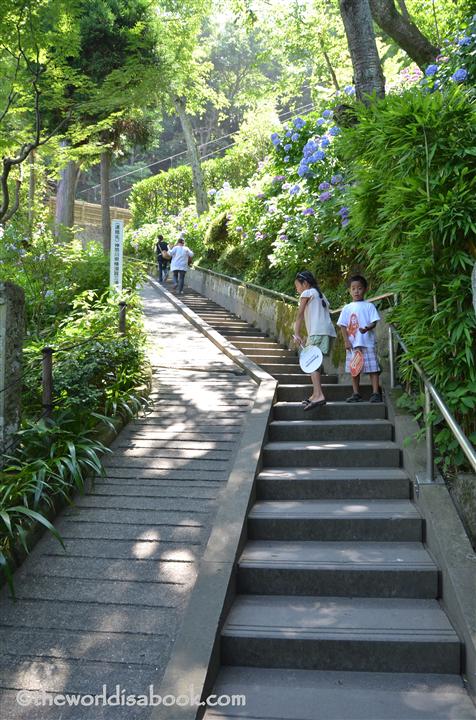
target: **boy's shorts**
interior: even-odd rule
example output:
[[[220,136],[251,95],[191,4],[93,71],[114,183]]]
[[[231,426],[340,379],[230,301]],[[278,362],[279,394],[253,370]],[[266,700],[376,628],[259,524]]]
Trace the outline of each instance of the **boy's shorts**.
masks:
[[[364,360],[364,364],[361,373],[380,373],[381,371],[378,360],[376,346],[371,347],[364,347],[354,348],[354,350],[359,349],[362,353]],[[353,355],[353,350],[347,350],[346,355],[345,372],[350,373],[350,365]]]

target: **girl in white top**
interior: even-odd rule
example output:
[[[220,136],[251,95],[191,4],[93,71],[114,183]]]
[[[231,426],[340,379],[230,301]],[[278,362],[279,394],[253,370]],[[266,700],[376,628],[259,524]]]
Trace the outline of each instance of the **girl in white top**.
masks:
[[[308,271],[302,271],[295,276],[295,287],[300,296],[299,308],[294,327],[294,341],[301,347],[304,343],[300,334],[303,319],[307,330],[307,345],[314,345],[320,348],[324,356],[329,353],[331,337],[337,337],[329,313],[329,302],[320,290],[313,274]],[[311,396],[303,402],[305,411],[326,404],[321,384],[321,368],[311,374],[313,389]]]

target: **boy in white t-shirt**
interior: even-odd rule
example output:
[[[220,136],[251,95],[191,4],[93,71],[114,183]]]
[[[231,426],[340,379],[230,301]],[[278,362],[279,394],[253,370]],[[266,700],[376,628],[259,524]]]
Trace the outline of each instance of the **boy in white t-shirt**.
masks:
[[[360,392],[360,376],[362,372],[369,373],[372,386],[372,394],[369,401],[373,403],[383,402],[379,384],[379,378],[380,368],[376,352],[376,341],[374,329],[380,317],[374,305],[364,299],[368,286],[366,279],[360,275],[353,275],[348,282],[348,286],[352,299],[342,310],[337,323],[341,330],[346,349],[346,372],[350,372],[350,365],[355,350],[359,349],[363,356],[364,363],[361,373],[352,379],[353,394],[345,402],[353,403],[363,401]]]

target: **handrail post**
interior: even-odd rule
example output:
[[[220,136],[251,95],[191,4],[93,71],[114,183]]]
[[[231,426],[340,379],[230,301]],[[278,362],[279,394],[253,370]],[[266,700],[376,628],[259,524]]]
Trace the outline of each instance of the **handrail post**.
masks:
[[[389,363],[390,381],[390,385],[391,389],[394,389],[396,385],[395,370],[395,353],[393,335],[393,329],[389,324],[388,331],[388,341]]]
[[[43,412],[45,417],[51,417],[53,406],[53,364],[52,360],[53,356],[53,348],[47,346],[42,349],[42,353],[43,357],[42,362],[42,402]]]
[[[426,455],[427,477],[427,481],[434,482],[435,478],[434,458],[433,435],[433,426],[431,418],[431,394],[425,382],[425,405],[424,414],[426,430]]]
[[[122,335],[126,335],[126,313],[127,303],[123,301],[119,301],[119,331]]]

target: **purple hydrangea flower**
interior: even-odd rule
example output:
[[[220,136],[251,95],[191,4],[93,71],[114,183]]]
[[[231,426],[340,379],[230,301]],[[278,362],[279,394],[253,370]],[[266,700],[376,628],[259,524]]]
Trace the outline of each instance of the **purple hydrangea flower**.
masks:
[[[305,216],[310,216],[315,215],[315,213],[314,209],[309,207],[303,210],[302,213]]]
[[[291,184],[289,183],[284,183],[282,187],[283,190],[288,190],[291,186]]]
[[[322,114],[323,118],[327,118],[325,119],[331,118],[333,117],[333,113],[331,110],[325,109]]]
[[[349,212],[349,208],[345,206],[344,206],[339,209],[338,214],[342,216],[343,218],[347,216]]]
[[[301,189],[300,185],[296,184],[297,185],[292,186],[289,191],[290,195],[296,195],[300,193]]]
[[[235,228],[236,232],[240,232],[240,234],[243,230],[243,227],[242,226],[238,226]]]
[[[439,68],[439,66],[435,64],[431,64],[426,68],[425,73],[426,77],[430,77],[436,74]]]
[[[344,227],[348,225],[349,223],[349,219],[347,218],[343,218],[342,223],[341,222],[342,227]]]
[[[263,193],[257,193],[255,197],[258,199],[263,199],[265,196],[265,194]]]
[[[276,175],[272,180],[273,183],[276,183],[281,182],[286,179],[284,175]]]
[[[334,127],[330,128],[329,133],[331,136],[335,136],[339,135],[341,131],[339,127],[337,126],[332,126]]]
[[[288,240],[288,236],[286,234],[283,234],[279,235],[279,240],[283,241],[287,241]]]
[[[323,182],[319,184],[318,189],[322,191],[328,190],[331,187],[329,182]]]
[[[467,69],[463,68],[459,68],[451,77],[451,79],[455,82],[463,82],[467,79],[468,75]]]
[[[302,118],[298,117],[294,119],[294,125],[297,129],[301,129],[305,126],[305,122]]]
[[[319,196],[319,200],[323,202],[327,201],[328,200],[332,197],[332,193],[328,191],[323,193]]]
[[[331,183],[334,185],[336,185],[342,182],[343,182],[343,176],[340,174],[336,174],[331,177]]]

